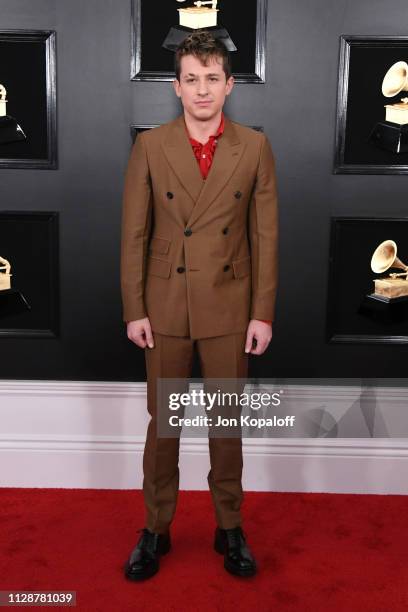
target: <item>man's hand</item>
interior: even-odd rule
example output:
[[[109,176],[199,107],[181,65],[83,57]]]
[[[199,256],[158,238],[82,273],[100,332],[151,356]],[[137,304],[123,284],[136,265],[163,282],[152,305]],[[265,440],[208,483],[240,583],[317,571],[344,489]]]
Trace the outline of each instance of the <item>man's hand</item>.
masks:
[[[145,318],[128,322],[127,325],[127,335],[129,339],[141,348],[146,348],[148,345],[150,349],[154,347],[154,342],[150,322],[148,317]]]
[[[272,324],[266,323],[260,320],[252,319],[249,323],[247,331],[246,343],[245,348],[245,352],[257,355],[261,355],[267,348],[272,338]],[[252,349],[253,341],[256,340],[256,347]]]

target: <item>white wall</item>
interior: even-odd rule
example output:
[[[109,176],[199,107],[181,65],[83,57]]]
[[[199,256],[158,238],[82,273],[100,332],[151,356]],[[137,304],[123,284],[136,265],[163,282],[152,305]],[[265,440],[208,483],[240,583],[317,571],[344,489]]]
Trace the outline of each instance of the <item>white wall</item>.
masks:
[[[148,415],[146,408],[146,385],[142,383],[110,383],[42,381],[11,381],[0,381],[0,486],[14,487],[113,488],[117,489],[142,488],[142,458]],[[408,494],[408,440],[402,437],[406,422],[407,390],[400,388],[368,390],[370,401],[367,409],[367,390],[351,387],[311,387],[287,386],[282,389],[287,412],[301,407],[304,415],[320,415],[319,431],[324,431],[325,423],[335,423],[336,437],[304,438],[244,439],[244,489],[259,491],[348,492]],[[209,468],[207,439],[189,439],[181,440],[180,469],[180,489],[208,489],[206,478]],[[359,432],[360,438],[346,438],[348,429]]]

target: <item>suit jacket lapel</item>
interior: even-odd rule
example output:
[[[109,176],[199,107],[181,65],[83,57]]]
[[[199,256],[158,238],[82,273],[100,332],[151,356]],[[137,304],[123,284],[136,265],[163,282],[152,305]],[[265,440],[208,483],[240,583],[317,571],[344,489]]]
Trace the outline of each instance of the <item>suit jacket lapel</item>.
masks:
[[[188,226],[191,227],[197,220],[208,208],[224,188],[230,179],[241,158],[246,145],[240,141],[237,133],[231,121],[225,116],[225,121],[224,132],[218,141],[209,173],[188,221]]]
[[[184,116],[181,115],[169,125],[167,135],[162,144],[162,147],[169,163],[183,186],[187,191],[191,197],[194,203],[198,200],[199,195],[204,183],[195,155],[189,140],[184,120]]]
[[[162,146],[167,159],[182,184],[190,195],[194,203],[187,225],[190,227],[206,210],[226,185],[239,162],[246,145],[240,141],[237,133],[231,121],[225,116],[224,134],[218,139],[213,160],[207,179],[203,180],[198,164],[188,137],[183,115],[180,116],[170,124],[166,137],[163,142]]]

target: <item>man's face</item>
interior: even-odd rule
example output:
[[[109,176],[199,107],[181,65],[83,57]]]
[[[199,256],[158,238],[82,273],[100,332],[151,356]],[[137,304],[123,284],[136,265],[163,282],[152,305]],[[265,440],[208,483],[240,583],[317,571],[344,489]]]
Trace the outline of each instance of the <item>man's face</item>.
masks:
[[[235,80],[232,76],[227,80],[223,69],[222,58],[218,56],[210,57],[207,66],[203,66],[198,58],[192,55],[186,55],[181,58],[181,65],[180,82],[176,79],[173,83],[177,96],[181,99],[185,112],[195,119],[206,121],[216,116],[223,108],[226,96],[231,92]]]

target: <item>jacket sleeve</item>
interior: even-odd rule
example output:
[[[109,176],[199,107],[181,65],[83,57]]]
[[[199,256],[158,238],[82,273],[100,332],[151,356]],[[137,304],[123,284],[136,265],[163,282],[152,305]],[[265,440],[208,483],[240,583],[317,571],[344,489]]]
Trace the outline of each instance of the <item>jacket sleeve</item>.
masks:
[[[263,138],[260,154],[256,180],[249,207],[249,237],[251,254],[252,274],[252,289],[250,318],[253,319],[274,321],[276,296],[278,277],[278,210],[275,165],[275,161],[270,144],[266,136],[262,134]]]
[[[126,170],[123,194],[122,211],[120,271],[123,312],[123,321],[128,322],[147,317],[144,301],[144,289],[148,242],[152,219],[152,195],[150,175],[143,133],[140,133],[137,137],[132,149]]]

